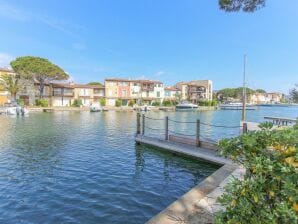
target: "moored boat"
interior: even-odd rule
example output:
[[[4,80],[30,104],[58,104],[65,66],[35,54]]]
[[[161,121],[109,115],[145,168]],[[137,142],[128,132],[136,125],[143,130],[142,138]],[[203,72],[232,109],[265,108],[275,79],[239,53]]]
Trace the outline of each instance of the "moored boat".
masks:
[[[92,104],[90,107],[90,112],[98,112],[103,111],[103,109],[101,105],[99,104]]]
[[[198,105],[185,101],[182,102],[176,105],[176,110],[184,110],[193,109],[197,109],[198,107]]]

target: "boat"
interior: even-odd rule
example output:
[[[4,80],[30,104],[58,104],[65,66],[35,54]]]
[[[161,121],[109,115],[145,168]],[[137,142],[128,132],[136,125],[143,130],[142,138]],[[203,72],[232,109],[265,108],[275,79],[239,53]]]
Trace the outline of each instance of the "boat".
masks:
[[[197,109],[198,107],[198,105],[191,103],[187,101],[182,101],[182,102],[176,105],[176,110],[184,110],[193,109]]]
[[[140,107],[140,111],[145,111],[146,112],[151,110],[149,106],[145,105]]]
[[[224,104],[220,104],[219,107],[222,110],[241,110],[243,109],[243,105],[242,103],[238,103],[234,102],[236,103],[231,102],[231,103]],[[256,110],[256,109],[255,105],[246,104],[246,108],[244,109],[249,110]]]
[[[101,105],[96,103],[94,105],[93,103],[90,107],[90,112],[98,112],[103,111],[103,109]]]
[[[16,103],[11,103],[4,105],[6,106],[4,110],[4,113],[8,115],[21,115],[23,116],[28,114],[30,112],[27,109],[21,106]]]

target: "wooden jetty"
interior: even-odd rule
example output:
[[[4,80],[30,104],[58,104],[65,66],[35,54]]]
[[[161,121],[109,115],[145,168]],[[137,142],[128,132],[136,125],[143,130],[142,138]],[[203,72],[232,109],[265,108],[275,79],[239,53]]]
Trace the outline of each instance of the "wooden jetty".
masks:
[[[275,125],[282,126],[287,126],[292,125],[296,123],[297,123],[298,118],[294,119],[295,118],[291,118],[277,117],[269,116],[265,116],[264,119],[269,120]]]

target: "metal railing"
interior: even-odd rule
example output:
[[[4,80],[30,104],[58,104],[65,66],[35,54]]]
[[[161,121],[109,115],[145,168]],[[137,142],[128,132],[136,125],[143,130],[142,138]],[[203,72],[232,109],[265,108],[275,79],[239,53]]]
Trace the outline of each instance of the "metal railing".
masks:
[[[202,138],[201,127],[203,126],[207,126],[215,128],[219,128],[242,129],[242,132],[245,133],[247,132],[247,123],[242,123],[242,125],[232,125],[234,126],[224,125],[213,124],[202,122],[199,118],[195,121],[181,121],[170,119],[167,115],[165,118],[161,119],[162,118],[157,118],[149,117],[144,114],[137,113],[137,135],[144,135],[148,132],[146,131],[151,131],[156,132],[156,133],[159,137],[161,136],[165,136],[161,138],[168,141],[170,135],[174,135],[183,138],[189,138],[191,137],[195,139],[195,143],[197,147],[201,146]],[[191,124],[195,125],[194,132],[192,133],[183,132],[171,129],[169,124]],[[152,126],[153,121],[159,122],[158,127]],[[214,143],[215,141],[211,140],[210,142]]]

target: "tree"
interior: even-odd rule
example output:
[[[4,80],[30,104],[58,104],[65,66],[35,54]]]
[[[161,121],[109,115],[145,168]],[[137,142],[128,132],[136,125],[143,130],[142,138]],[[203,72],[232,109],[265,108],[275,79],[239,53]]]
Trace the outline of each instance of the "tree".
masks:
[[[290,90],[290,95],[291,99],[294,103],[298,103],[298,84],[294,85],[297,87]]]
[[[262,89],[256,89],[255,92],[260,93],[266,93],[266,91]]]
[[[20,82],[19,83],[20,78],[16,75],[9,74],[5,74],[0,77],[0,88],[3,90],[8,91],[11,95],[13,101],[17,100],[16,99],[16,96],[19,91],[20,91],[21,87]]]
[[[19,75],[27,79],[30,79],[35,82],[38,82],[39,86],[39,94],[40,98],[43,98],[43,93],[45,85],[46,84],[56,80],[65,80],[69,78],[68,74],[65,73],[61,68],[56,65],[52,63],[47,59],[42,58],[38,57],[28,56],[24,56],[26,57],[19,57],[15,60],[10,63],[14,71]]]
[[[242,10],[242,11],[247,12],[253,12],[265,6],[265,4],[266,0],[219,0],[219,4],[220,8],[221,9],[228,12],[234,12]]]
[[[98,82],[94,81],[96,82],[90,82],[86,85],[92,85],[103,86],[102,83]]]

